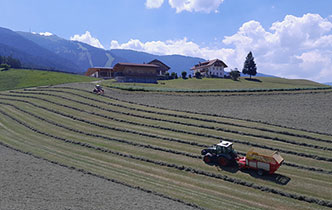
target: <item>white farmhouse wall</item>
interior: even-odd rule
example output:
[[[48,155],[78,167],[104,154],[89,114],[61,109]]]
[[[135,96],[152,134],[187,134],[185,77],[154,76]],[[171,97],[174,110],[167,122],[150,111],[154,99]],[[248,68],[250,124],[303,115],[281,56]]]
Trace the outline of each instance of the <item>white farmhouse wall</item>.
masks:
[[[213,65],[209,67],[208,70],[208,75],[213,76],[220,77],[224,77],[224,67],[220,66],[215,66]]]

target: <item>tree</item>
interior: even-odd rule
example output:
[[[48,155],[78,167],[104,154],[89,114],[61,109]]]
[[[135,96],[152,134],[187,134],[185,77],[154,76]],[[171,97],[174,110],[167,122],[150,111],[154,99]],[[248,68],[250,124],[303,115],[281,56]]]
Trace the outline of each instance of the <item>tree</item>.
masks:
[[[11,66],[13,68],[20,68],[21,66],[21,62],[17,59],[14,58],[10,56],[8,56],[7,59],[7,64]]]
[[[244,63],[244,66],[242,72],[244,74],[249,74],[250,76],[250,80],[251,78],[251,76],[255,76],[257,74],[257,70],[253,55],[252,54],[251,50],[248,54]]]
[[[166,72],[165,75],[166,80],[169,80],[170,79],[170,75],[169,72]]]
[[[15,68],[21,68],[21,64],[20,60],[16,59],[11,56],[0,56],[0,64],[8,64],[10,67]]]
[[[3,68],[3,70],[8,70],[10,67],[10,65],[6,64],[0,64],[0,68]]]
[[[197,71],[195,74],[196,79],[201,79],[202,76],[200,72]]]
[[[182,73],[181,74],[183,79],[186,79],[187,73],[186,71],[182,71]]]
[[[237,68],[233,69],[235,70],[231,70],[230,75],[231,79],[235,81],[239,79],[238,78],[240,77],[240,70],[239,72]]]
[[[171,75],[172,79],[177,79],[178,77],[176,72],[172,72]]]

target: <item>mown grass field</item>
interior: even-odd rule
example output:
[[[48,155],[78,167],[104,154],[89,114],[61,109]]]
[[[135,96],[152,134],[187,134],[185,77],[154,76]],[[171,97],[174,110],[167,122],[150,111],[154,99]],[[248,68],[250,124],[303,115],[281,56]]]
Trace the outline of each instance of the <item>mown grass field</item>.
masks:
[[[72,74],[38,70],[16,69],[11,69],[6,71],[0,70],[0,91],[5,90],[9,90],[23,88],[40,86],[61,84],[75,82],[87,82],[96,80],[96,79],[89,77],[77,75]]]
[[[135,186],[154,191],[204,208],[213,209],[322,209],[332,206],[332,136],[249,121],[149,107],[117,100],[110,95],[98,96],[84,90],[72,88],[51,87],[0,92],[0,142],[10,146],[59,163],[78,168]],[[255,171],[240,171],[235,168],[218,168],[204,164],[199,153],[202,149],[212,144],[218,143],[221,139],[232,141],[236,150],[243,155],[251,146],[279,151],[286,161],[274,175],[258,176]]]
[[[260,89],[281,89],[304,88],[320,88],[329,87],[329,86],[317,83],[312,81],[300,79],[286,79],[282,78],[262,77],[253,77],[251,81],[246,77],[241,77],[238,81],[234,81],[230,79],[205,78],[199,79],[191,78],[193,79],[182,79],[182,78],[171,80],[162,80],[158,81],[158,84],[129,83],[118,83],[114,80],[108,80],[101,83],[106,86],[127,90],[159,91],[165,92],[169,91],[172,92],[184,91],[186,92],[191,91],[195,92],[199,91],[236,90],[244,90],[249,89],[253,90]]]

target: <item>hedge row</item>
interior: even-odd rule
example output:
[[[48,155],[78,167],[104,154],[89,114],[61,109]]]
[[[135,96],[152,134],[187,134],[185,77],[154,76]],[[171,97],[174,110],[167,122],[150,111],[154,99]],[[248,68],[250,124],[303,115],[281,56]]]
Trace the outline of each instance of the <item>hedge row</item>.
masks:
[[[129,132],[135,134],[159,139],[172,142],[176,142],[189,145],[196,146],[204,148],[208,147],[209,145],[200,144],[195,142],[193,142],[177,139],[165,137],[158,136],[156,135],[139,132],[125,129],[121,129],[103,125],[93,122],[78,118],[71,115],[66,114],[38,105],[35,104],[31,102],[23,100],[15,99],[2,98],[2,99],[7,100],[20,102],[27,103],[38,108],[60,115],[64,117],[68,117],[68,118],[82,122],[96,126],[107,129],[115,130],[125,132]],[[327,174],[332,174],[332,171],[327,171],[323,169],[315,168],[304,166],[299,165],[291,163],[283,163],[288,166],[311,171]],[[31,96],[20,96],[26,98],[30,98],[41,99],[36,97]],[[77,108],[71,108],[76,110],[78,109]],[[83,112],[83,110],[77,110],[79,111]],[[243,155],[245,155],[244,152]]]
[[[85,96],[78,94],[66,91],[62,91],[49,89],[50,88],[44,89],[39,88],[37,89],[25,89],[25,91],[40,91],[57,92],[64,93],[76,96],[78,96],[85,99],[91,100],[109,105],[123,108],[132,110],[137,111],[155,114],[169,116],[173,117],[189,119],[194,120],[206,122],[216,123],[228,125],[245,128],[253,129],[268,132],[280,134],[287,135],[295,137],[304,138],[311,140],[322,142],[332,143],[332,140],[327,140],[314,137],[306,135],[298,134],[291,133],[286,131],[276,131],[271,129],[261,128],[243,125],[227,122],[202,118],[176,114],[159,112],[155,111],[136,108],[123,105],[110,102],[107,102]],[[108,98],[110,98],[114,100],[113,96]],[[23,92],[19,92],[17,93],[21,93]],[[114,99],[118,101],[120,100]]]
[[[59,162],[51,160],[32,154],[33,153],[23,151],[12,147],[0,141],[0,145],[7,148],[20,153],[25,154],[37,159],[42,160],[55,165],[72,170],[88,175],[118,184],[127,187],[151,194],[173,201],[183,204],[187,206],[203,210],[205,209],[195,204],[183,201],[179,199],[173,198],[171,197],[158,192],[146,189],[139,186],[136,186],[128,184],[124,182],[113,179],[97,174],[93,173],[89,171],[72,166],[69,166]]]
[[[97,116],[107,119],[112,120],[119,122],[126,123],[134,125],[141,126],[158,129],[174,132],[186,134],[203,137],[209,138],[213,138],[219,140],[224,140],[233,142],[241,144],[255,147],[272,150],[285,153],[308,158],[323,161],[332,162],[332,158],[323,157],[321,156],[303,153],[296,152],[294,151],[281,149],[255,143],[253,143],[246,141],[228,138],[225,138],[218,136],[207,134],[203,134],[201,133],[188,131],[160,126],[140,123],[135,123],[135,122],[116,118],[93,112],[90,112],[66,105],[50,101],[46,99],[31,96],[27,96],[29,97],[45,101],[56,105],[61,106],[72,109],[78,111],[83,112]],[[85,103],[84,105],[92,106],[91,104]],[[77,101],[77,103],[82,103],[79,101]],[[44,94],[47,95],[53,95],[51,94]],[[39,93],[34,93],[37,94]]]
[[[324,147],[316,145],[305,143],[298,142],[290,140],[283,139],[278,137],[272,137],[264,135],[253,134],[245,132],[217,127],[214,126],[200,125],[172,120],[163,119],[152,117],[144,116],[126,112],[119,111],[111,109],[104,108],[96,105],[79,101],[61,96],[56,95],[47,93],[31,92],[16,92],[14,93],[29,94],[44,95],[49,96],[61,98],[61,99],[70,101],[93,107],[106,111],[125,115],[135,117],[152,120],[171,123],[200,128],[220,131],[230,133],[247,136],[265,139],[275,141],[292,144],[294,145],[306,147],[323,150],[332,151],[332,148],[328,147]],[[323,140],[319,139],[319,141],[328,142],[328,143],[332,143],[332,141],[328,140]],[[81,96],[81,97],[86,99],[93,100],[92,98]],[[99,100],[95,100],[93,101],[102,102]],[[80,95],[78,94],[72,94],[75,95]],[[178,116],[174,116],[175,114],[172,116],[176,117]],[[62,91],[66,93],[68,92]],[[56,91],[59,92],[61,91]],[[137,111],[139,110],[134,110]],[[168,114],[171,115],[173,114]],[[210,122],[212,121],[211,119]]]
[[[123,158],[127,158],[160,166],[174,169],[208,177],[225,181],[235,184],[245,186],[250,188],[259,190],[263,192],[267,192],[289,198],[310,203],[314,203],[318,205],[328,207],[332,207],[332,201],[323,200],[315,198],[297,194],[285,192],[280,190],[255,184],[256,183],[247,182],[240,179],[232,178],[225,175],[217,174],[196,169],[190,167],[182,166],[165,162],[153,160],[137,156],[126,154],[95,146],[89,144],[71,140],[49,134],[38,130],[0,110],[0,113],[8,117],[19,124],[39,134],[61,141],[95,150],[101,152],[107,153],[118,156]]]

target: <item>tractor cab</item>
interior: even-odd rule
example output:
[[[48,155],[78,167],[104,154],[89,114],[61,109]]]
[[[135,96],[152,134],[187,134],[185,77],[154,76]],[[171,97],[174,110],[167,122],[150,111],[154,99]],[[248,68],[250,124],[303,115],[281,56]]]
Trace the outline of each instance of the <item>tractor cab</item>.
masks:
[[[233,148],[232,147],[233,144],[231,142],[225,141],[221,141],[220,143],[215,145],[216,149],[216,154],[229,154],[234,152]]]

